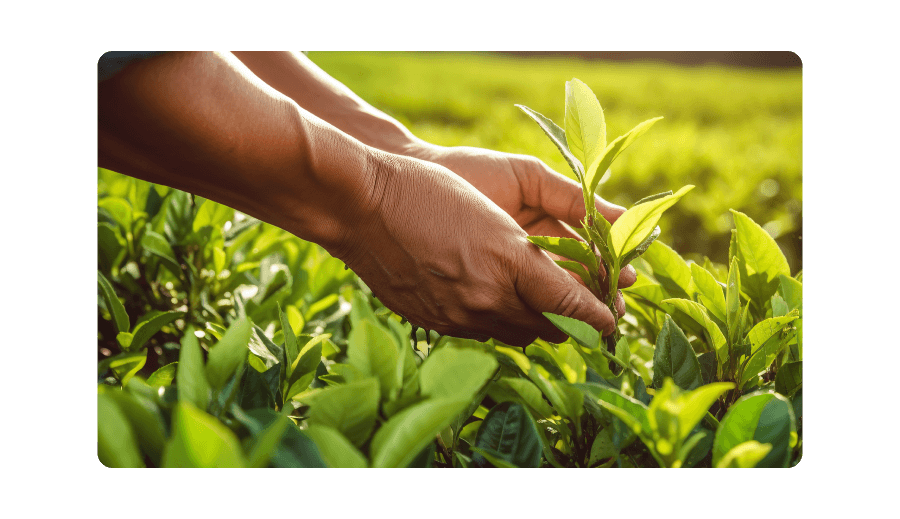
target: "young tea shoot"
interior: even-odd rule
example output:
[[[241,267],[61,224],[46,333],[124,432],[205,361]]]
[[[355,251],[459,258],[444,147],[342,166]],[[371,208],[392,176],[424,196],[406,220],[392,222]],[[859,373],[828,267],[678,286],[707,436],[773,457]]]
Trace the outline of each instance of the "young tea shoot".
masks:
[[[653,118],[641,123],[625,134],[608,143],[603,109],[592,90],[580,80],[574,78],[566,83],[565,130],[545,116],[525,106],[517,105],[538,124],[559,150],[581,184],[586,214],[581,227],[574,229],[585,241],[568,238],[537,236],[528,237],[530,241],[545,250],[571,260],[557,260],[557,264],[577,274],[595,295],[603,301],[617,320],[615,304],[619,274],[624,267],[647,250],[661,233],[657,224],[663,212],[672,206],[695,186],[689,184],[676,192],[668,191],[641,199],[612,223],[605,219],[593,202],[602,178],[611,172],[609,168],[618,156],[662,117]],[[608,344],[614,345],[620,336],[617,328]],[[604,280],[603,271],[607,273]]]

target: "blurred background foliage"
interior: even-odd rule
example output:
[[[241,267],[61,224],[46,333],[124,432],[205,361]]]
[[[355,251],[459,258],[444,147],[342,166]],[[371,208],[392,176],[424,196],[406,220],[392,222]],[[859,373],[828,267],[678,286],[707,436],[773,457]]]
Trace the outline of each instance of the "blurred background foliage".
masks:
[[[435,144],[449,146],[466,145],[537,156],[560,173],[571,174],[559,153],[533,122],[513,105],[524,104],[562,124],[564,115],[564,82],[576,76],[593,88],[605,111],[610,138],[618,136],[649,117],[666,117],[616,162],[610,180],[599,189],[603,197],[626,207],[648,194],[695,184],[696,189],[661,219],[662,240],[687,258],[702,262],[704,255],[717,263],[726,263],[732,218],[728,211],[730,207],[749,215],[777,239],[794,272],[802,269],[802,85],[800,68],[746,68],[708,64],[693,66],[648,61],[630,62],[592,60],[535,53],[526,57],[489,53],[331,52],[308,52],[309,58],[368,102],[404,123],[417,136]]]

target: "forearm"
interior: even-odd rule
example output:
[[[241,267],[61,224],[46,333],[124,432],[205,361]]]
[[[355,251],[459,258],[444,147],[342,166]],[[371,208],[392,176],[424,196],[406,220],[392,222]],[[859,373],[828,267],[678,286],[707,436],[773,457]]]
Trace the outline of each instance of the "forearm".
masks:
[[[258,77],[306,110],[369,146],[395,154],[415,155],[415,150],[424,143],[415,137],[399,122],[367,103],[345,86],[330,76],[300,52],[233,52]]]
[[[370,149],[303,110],[298,105],[260,81],[230,54],[204,53],[172,53],[135,64],[99,85],[99,165],[141,179],[189,191],[235,208],[329,248],[338,248],[344,233],[342,218],[352,218],[351,212],[366,210],[363,200],[370,196],[374,183]],[[336,199],[342,201],[340,216],[333,209]]]

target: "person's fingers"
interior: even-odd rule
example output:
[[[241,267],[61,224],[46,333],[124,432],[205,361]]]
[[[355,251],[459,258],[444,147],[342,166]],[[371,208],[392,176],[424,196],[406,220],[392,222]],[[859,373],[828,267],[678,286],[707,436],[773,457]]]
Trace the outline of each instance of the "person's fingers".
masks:
[[[621,291],[617,291],[617,294],[615,302],[615,306],[618,319],[625,315],[626,311],[627,311],[625,302]]]
[[[586,322],[605,335],[614,332],[615,323],[611,312],[585,287],[577,282],[563,270],[548,260],[536,246],[530,244],[530,249],[523,259],[516,273],[515,285],[516,291],[523,302],[538,313],[548,312],[573,318]]]
[[[595,206],[598,211],[609,223],[613,223],[625,212],[625,208],[607,201],[598,195],[595,195]],[[584,215],[583,210],[582,213]]]
[[[522,165],[513,169],[519,174],[525,204],[531,207],[540,207],[550,215],[570,225],[579,227],[586,214],[584,208],[584,201],[580,184],[552,170],[541,161],[536,159],[521,159]],[[596,209],[611,223],[615,221],[626,210],[622,207],[611,203],[596,195],[594,196]]]
[[[626,288],[632,285],[636,282],[637,275],[634,267],[630,265],[626,265],[623,269],[621,269],[618,281],[618,288]]]

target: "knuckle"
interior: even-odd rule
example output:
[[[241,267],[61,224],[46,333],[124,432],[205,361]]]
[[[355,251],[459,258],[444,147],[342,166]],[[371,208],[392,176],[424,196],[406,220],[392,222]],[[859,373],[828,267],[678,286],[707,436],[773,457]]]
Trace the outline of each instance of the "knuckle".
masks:
[[[581,302],[580,294],[575,290],[566,290],[563,294],[554,307],[554,313],[570,317],[575,314],[579,307]]]

